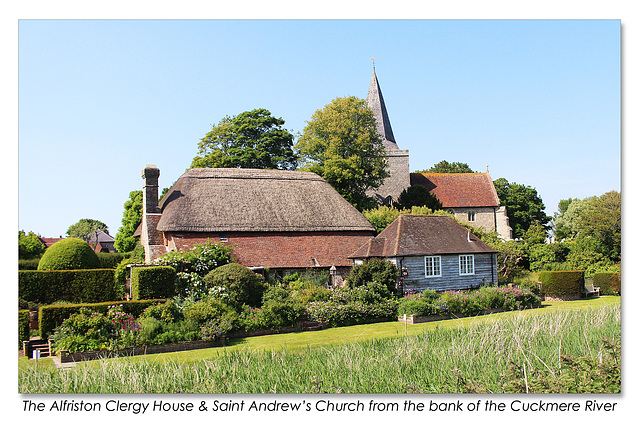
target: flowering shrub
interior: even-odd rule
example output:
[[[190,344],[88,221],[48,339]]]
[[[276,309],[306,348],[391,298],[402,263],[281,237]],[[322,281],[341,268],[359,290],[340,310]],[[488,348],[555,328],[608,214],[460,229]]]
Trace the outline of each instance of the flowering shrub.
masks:
[[[311,302],[307,308],[307,311],[312,319],[333,327],[350,325],[367,322],[374,319],[385,318],[392,318],[396,312],[398,307],[398,302],[395,300],[385,300],[385,301],[374,303],[366,303],[358,301],[352,301],[345,303],[331,301],[321,302],[323,301]]]
[[[218,339],[232,329],[231,323],[224,319],[209,319],[206,323],[202,325],[200,329],[201,335],[201,339],[205,341],[214,341]]]
[[[107,314],[92,312],[88,309],[82,308],[63,322],[56,330],[53,336],[54,346],[57,350],[66,350],[72,352],[107,349],[113,350],[136,344],[137,334],[140,328],[140,324],[134,320],[133,316],[124,312],[121,306],[110,306]]]
[[[210,272],[220,266],[225,265],[231,262],[231,253],[232,247],[223,245],[222,243],[211,243],[208,239],[205,244],[197,244],[189,251],[182,250],[175,252],[170,252],[163,255],[153,261],[153,264],[171,266],[176,270],[177,282],[177,287],[176,292],[178,296],[185,297],[192,297],[197,300],[209,295],[219,296],[224,294],[224,289],[220,288],[212,289],[201,279]]]
[[[466,291],[449,291],[439,294],[431,290],[424,291],[423,293],[411,292],[401,299],[398,309],[398,315],[409,314],[414,314],[419,316],[440,315],[471,316],[480,314],[485,310],[493,309],[516,310],[539,306],[540,298],[528,290],[505,287],[483,287],[478,290]]]

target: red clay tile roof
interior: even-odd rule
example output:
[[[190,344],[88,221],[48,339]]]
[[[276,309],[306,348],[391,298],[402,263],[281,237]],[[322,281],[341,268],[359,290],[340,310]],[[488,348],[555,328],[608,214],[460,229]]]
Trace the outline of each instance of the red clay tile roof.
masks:
[[[415,256],[439,254],[484,253],[493,253],[498,252],[472,234],[464,227],[448,216],[422,215],[401,215],[376,237],[367,242],[348,258],[362,259],[376,257]]]
[[[421,185],[425,187],[440,200],[444,208],[469,207],[500,206],[500,201],[495,190],[491,177],[488,173],[410,173],[410,185]]]

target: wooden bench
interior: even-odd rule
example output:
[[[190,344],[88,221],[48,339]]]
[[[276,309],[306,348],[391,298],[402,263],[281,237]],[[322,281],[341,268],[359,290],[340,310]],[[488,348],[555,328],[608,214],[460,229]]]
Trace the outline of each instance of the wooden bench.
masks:
[[[594,296],[600,296],[600,288],[596,287],[592,284],[585,284],[585,290],[583,290],[583,294],[587,297]]]

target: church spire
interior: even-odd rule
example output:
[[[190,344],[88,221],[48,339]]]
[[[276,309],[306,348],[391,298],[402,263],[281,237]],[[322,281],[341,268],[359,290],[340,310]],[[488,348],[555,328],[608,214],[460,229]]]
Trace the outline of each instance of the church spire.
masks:
[[[377,78],[374,64],[373,73],[367,97],[367,106],[373,111],[377,124],[377,130],[384,140],[384,144],[386,148],[398,149],[393,133],[381,90]]]

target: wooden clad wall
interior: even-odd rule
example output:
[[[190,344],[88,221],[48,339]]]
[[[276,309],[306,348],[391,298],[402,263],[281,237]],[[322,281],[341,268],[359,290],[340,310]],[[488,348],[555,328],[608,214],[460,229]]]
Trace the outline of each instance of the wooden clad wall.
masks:
[[[461,276],[459,273],[459,254],[453,255],[441,255],[441,277],[433,277],[425,278],[425,265],[424,256],[406,257],[402,260],[402,266],[407,268],[409,274],[404,280],[404,289],[422,290],[429,288],[439,291],[468,289],[477,287],[483,284],[488,285],[497,282],[497,268],[494,254],[474,254],[475,274]]]

